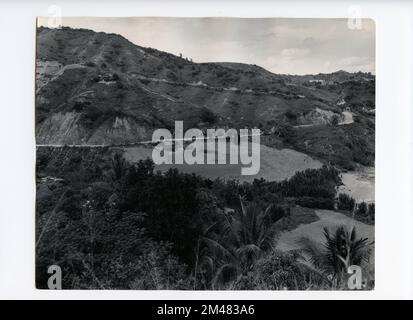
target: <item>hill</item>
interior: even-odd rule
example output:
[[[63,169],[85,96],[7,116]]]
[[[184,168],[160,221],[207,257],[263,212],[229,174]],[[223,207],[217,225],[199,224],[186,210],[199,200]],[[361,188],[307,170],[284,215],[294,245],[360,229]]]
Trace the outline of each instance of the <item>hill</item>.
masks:
[[[375,79],[371,74],[339,72],[335,73],[304,76],[276,75],[258,66],[238,63],[195,63],[190,60],[151,48],[146,48],[136,45],[119,35],[72,28],[51,29],[40,27],[37,33],[36,106],[36,139],[38,144],[121,144],[150,139],[154,128],[173,128],[174,120],[183,120],[186,128],[234,127],[259,127],[271,136],[267,144],[287,146],[301,150],[307,145],[315,145],[307,153],[328,161],[329,137],[334,136],[335,143],[341,144],[349,130],[338,130],[332,123],[343,118],[342,112],[350,109],[358,120],[358,136],[367,145],[369,154],[353,155],[354,146],[348,147],[345,161],[362,163],[374,156],[374,95]],[[302,133],[311,129],[311,140],[303,146]],[[318,139],[320,134],[328,139]],[[311,126],[306,129],[299,126]],[[321,125],[318,130],[314,125]]]

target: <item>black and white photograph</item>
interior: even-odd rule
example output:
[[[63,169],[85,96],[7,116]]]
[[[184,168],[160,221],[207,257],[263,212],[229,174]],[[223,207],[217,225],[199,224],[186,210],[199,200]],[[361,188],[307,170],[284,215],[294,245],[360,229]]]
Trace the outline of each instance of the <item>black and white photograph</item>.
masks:
[[[36,288],[41,289],[211,290],[373,290],[375,286],[375,121],[376,99],[375,48],[375,22],[371,19],[350,20],[346,18],[189,18],[131,17],[126,18],[64,17],[59,20],[38,16],[36,29],[35,120],[36,152]]]

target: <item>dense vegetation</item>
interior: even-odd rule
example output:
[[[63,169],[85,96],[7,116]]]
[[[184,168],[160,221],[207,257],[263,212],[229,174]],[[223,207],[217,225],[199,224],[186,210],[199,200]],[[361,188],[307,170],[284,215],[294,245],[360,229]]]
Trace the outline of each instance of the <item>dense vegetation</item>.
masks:
[[[63,270],[63,288],[121,288],[144,289],[215,289],[278,288],[301,289],[310,286],[329,286],[328,281],[300,263],[295,255],[274,251],[276,232],[318,220],[311,210],[296,205],[308,206],[334,205],[335,188],[340,182],[338,171],[331,167],[300,172],[287,181],[269,182],[262,179],[249,183],[205,179],[192,174],[184,174],[172,169],[164,173],[155,172],[153,163],[150,159],[133,164],[127,163],[121,155],[109,149],[67,148],[39,148],[37,162],[37,265],[37,286],[42,288],[47,286],[47,266],[57,263]],[[269,272],[285,265],[282,269],[276,271],[268,283]]]
[[[311,155],[316,158],[323,159],[335,165],[348,170],[354,170],[358,164],[365,166],[374,166],[375,152],[375,126],[374,121],[368,118],[356,117],[354,124],[343,126],[337,126],[333,128],[330,126],[318,126],[303,128],[297,130],[289,131],[289,135],[283,141],[295,149]]]
[[[337,201],[337,208],[342,212],[348,215],[351,215],[354,219],[358,220],[367,224],[374,225],[375,219],[375,203],[367,203],[363,201],[359,203],[356,203],[355,199],[346,194],[339,193]]]
[[[150,139],[154,129],[165,128],[173,130],[175,120],[183,120],[185,128],[258,128],[262,130],[261,143],[278,148],[286,147],[303,152],[329,166],[298,172],[288,180],[277,182],[261,179],[248,183],[235,180],[208,179],[172,170],[161,173],[156,171],[152,161],[146,160],[132,164],[125,162],[121,153],[109,148],[37,148],[36,249],[36,281],[39,288],[47,287],[47,267],[57,263],[63,270],[63,288],[166,289],[307,289],[337,288],[344,283],[343,266],[331,263],[325,256],[346,255],[335,248],[345,244],[359,243],[352,230],[338,229],[331,234],[325,233],[325,245],[332,250],[313,251],[314,259],[303,264],[303,252],[284,252],[275,250],[278,233],[320,220],[314,209],[337,210],[366,223],[374,224],[374,204],[358,203],[346,195],[336,196],[337,186],[341,184],[338,168],[352,170],[361,165],[374,166],[374,148],[375,76],[370,74],[339,72],[306,76],[276,75],[258,66],[238,63],[195,63],[191,59],[136,45],[118,35],[82,29],[40,27],[37,34],[36,105],[36,139],[38,144],[64,145],[68,144],[111,145],[129,144]],[[343,111],[352,111],[354,123],[338,125]],[[364,257],[364,249],[356,252],[357,261]]]
[[[369,261],[371,256],[371,246],[373,243],[367,238],[358,237],[355,226],[349,228],[346,226],[339,226],[332,232],[326,228],[323,230],[325,241],[322,245],[304,237],[300,241],[303,246],[302,252],[305,259],[321,277],[328,277],[332,288],[339,289],[346,289],[347,284],[346,279],[348,276],[348,271],[349,267],[354,265],[361,266],[369,265]],[[371,289],[373,286],[373,282],[368,280],[363,283],[365,288]],[[374,275],[370,267],[363,271],[368,274],[370,280]]]

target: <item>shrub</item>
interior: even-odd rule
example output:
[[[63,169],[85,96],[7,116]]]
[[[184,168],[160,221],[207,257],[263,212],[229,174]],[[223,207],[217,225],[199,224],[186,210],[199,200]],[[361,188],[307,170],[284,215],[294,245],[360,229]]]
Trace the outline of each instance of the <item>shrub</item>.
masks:
[[[279,251],[274,251],[269,255],[259,260],[254,266],[253,270],[244,275],[235,283],[234,288],[236,290],[252,290],[256,289],[265,290],[281,290],[285,289],[296,290],[302,290],[307,288],[306,277],[307,273],[304,266],[298,263],[293,255],[289,253],[283,253]]]
[[[203,109],[202,109],[200,117],[202,122],[208,123],[211,124],[215,123],[217,120],[217,116],[210,110],[206,108],[205,108]]]
[[[357,205],[357,207],[356,214],[360,216],[367,216],[368,211],[367,206],[368,205],[364,202],[362,202]]]
[[[353,211],[355,204],[355,200],[351,197],[349,195],[340,193],[338,197],[338,207],[340,210]]]
[[[341,181],[338,170],[333,167],[324,166],[319,169],[307,169],[303,171],[295,173],[294,176],[287,180],[274,184],[274,191],[281,191],[284,196],[289,197],[305,197],[334,199],[336,194],[336,187]]]
[[[371,221],[374,222],[375,220],[375,205],[374,203],[370,203],[368,206],[368,215]]]
[[[134,269],[135,269],[133,273],[134,279],[130,286],[131,289],[146,290],[176,290],[189,289],[190,278],[187,277],[186,272],[186,266],[180,263],[178,259],[170,253],[171,249],[171,245],[162,243],[149,242],[144,250],[144,252],[136,261],[133,265]]]

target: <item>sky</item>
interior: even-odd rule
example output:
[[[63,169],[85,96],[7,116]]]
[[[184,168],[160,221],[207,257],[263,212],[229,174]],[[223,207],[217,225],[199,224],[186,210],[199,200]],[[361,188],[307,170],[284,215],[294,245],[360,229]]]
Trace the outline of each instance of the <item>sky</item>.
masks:
[[[342,70],[353,72],[361,71],[375,73],[375,25],[372,19],[361,19],[361,28],[348,28],[348,19],[256,18],[153,18],[141,17],[130,18],[74,17],[64,17],[61,25],[76,28],[83,28],[112,33],[120,34],[135,44],[145,47],[149,47],[190,58],[195,62],[237,62],[258,65],[274,73],[281,74],[309,74],[326,73]],[[39,18],[39,25],[48,26],[49,17]]]

